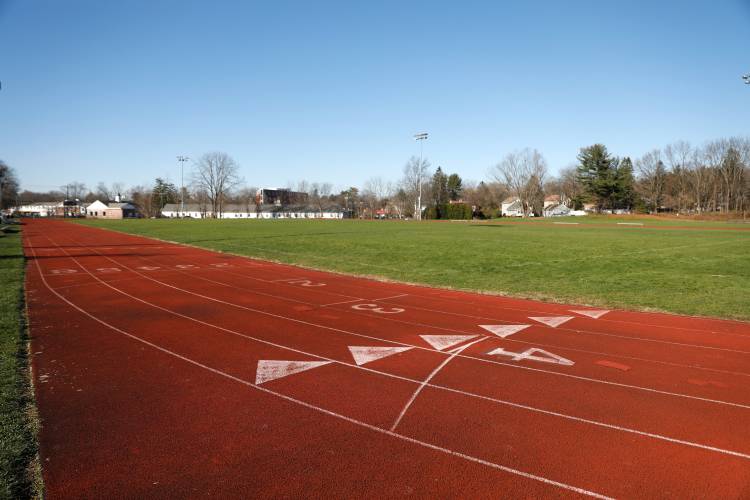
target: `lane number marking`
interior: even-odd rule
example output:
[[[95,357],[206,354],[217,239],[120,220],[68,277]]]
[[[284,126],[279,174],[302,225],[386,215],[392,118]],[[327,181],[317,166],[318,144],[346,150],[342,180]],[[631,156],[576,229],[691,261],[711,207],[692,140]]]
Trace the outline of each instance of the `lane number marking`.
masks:
[[[299,279],[295,280],[288,280],[287,283],[292,284],[297,284],[304,287],[315,287],[326,286],[326,284],[324,283],[316,283],[306,279]]]
[[[402,313],[406,309],[394,307],[390,308],[384,307],[380,307],[376,304],[368,303],[363,304],[356,304],[352,306],[351,305],[352,309],[363,311],[369,311],[374,312],[380,314],[393,314]]]
[[[502,348],[498,348],[487,353],[489,355],[508,356],[514,361],[528,360],[556,364],[560,364],[566,366],[573,366],[574,362],[570,360],[541,349],[535,348],[531,348],[521,353],[510,352]]]
[[[50,269],[50,274],[70,274],[77,273],[77,270],[73,269],[52,269],[51,271]]]

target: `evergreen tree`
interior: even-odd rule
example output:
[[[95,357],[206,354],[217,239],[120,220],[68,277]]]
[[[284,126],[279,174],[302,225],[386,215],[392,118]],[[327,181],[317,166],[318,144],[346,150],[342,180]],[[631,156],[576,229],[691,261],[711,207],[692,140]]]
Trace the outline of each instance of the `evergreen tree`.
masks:
[[[449,198],[448,187],[448,178],[444,173],[440,167],[438,167],[432,179],[432,191],[434,204],[437,206],[447,203]]]
[[[635,203],[635,184],[633,164],[629,157],[624,157],[619,163],[615,177],[617,189],[617,194],[614,208],[632,209]]]
[[[173,183],[167,182],[161,178],[156,178],[154,186],[152,190],[152,202],[157,206],[159,211],[167,204],[177,202],[179,198],[177,189]]]
[[[449,199],[455,201],[461,199],[462,192],[463,190],[461,177],[457,174],[454,173],[449,176],[447,180],[447,187],[448,195]]]
[[[578,178],[589,198],[595,202],[597,211],[607,208],[612,209],[619,208],[628,196],[628,191],[632,192],[633,166],[629,158],[624,159],[625,165],[621,166],[620,159],[611,156],[603,144],[595,144],[586,148],[582,148],[578,156]]]

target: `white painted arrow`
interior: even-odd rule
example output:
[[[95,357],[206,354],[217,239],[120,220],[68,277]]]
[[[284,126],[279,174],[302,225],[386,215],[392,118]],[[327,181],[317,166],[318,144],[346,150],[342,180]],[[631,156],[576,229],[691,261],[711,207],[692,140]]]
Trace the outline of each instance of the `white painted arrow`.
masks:
[[[518,332],[531,326],[531,325],[523,324],[525,325],[477,325],[482,328],[489,331],[494,334],[502,338],[505,338]]]
[[[294,361],[272,360],[259,360],[256,373],[256,379],[255,383],[258,385],[268,381],[277,379],[318,367],[331,363],[331,361]]]
[[[348,346],[349,349],[357,365],[360,366],[375,360],[383,358],[410,350],[413,347],[390,347],[368,346]]]
[[[600,318],[600,317],[609,312],[611,312],[608,310],[571,310],[571,312],[573,312],[577,314],[583,315],[596,319]]]
[[[425,341],[439,351],[466,341],[473,338],[477,337],[477,335],[420,335]]]
[[[574,318],[570,316],[556,316],[554,317],[529,317],[529,319],[539,322],[554,328]]]

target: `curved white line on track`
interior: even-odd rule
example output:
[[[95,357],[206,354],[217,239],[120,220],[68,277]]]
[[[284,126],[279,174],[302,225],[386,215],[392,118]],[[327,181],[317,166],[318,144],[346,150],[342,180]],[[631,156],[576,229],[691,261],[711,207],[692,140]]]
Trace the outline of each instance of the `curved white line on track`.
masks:
[[[482,459],[400,434],[331,411],[260,386],[184,356],[134,335],[118,328],[93,315],[72,302],[50,287],[42,273],[38,260],[34,260],[40,276],[46,287],[61,300],[91,319],[122,335],[176,358],[225,378],[279,398],[367,429],[417,445],[512,474],[577,493],[599,499],[611,499],[613,498],[592,491],[577,487]],[[34,248],[30,246],[33,255]]]
[[[169,288],[212,301],[240,309],[296,323],[373,340],[378,340],[398,345],[412,347],[433,352],[439,352],[417,345],[390,340],[354,332],[268,312],[215,298],[185,289],[160,281],[138,272],[106,255],[96,252],[101,256],[123,267],[148,280]],[[485,363],[495,364],[512,368],[538,372],[590,382],[620,387],[676,397],[742,408],[750,409],[749,405],[678,393],[640,386],[609,381],[527,366],[471,356],[462,355],[460,357]],[[102,281],[76,261],[77,265],[97,280],[108,286],[106,282]],[[119,292],[139,300],[140,299],[114,288],[109,287]],[[186,316],[186,318],[196,321],[201,321]],[[81,248],[90,248],[81,245]],[[69,258],[76,259],[68,254]],[[181,314],[170,311],[174,314]],[[67,254],[66,250],[61,250]],[[46,237],[53,243],[51,239]]]
[[[435,384],[428,383],[424,385],[429,387],[525,410],[609,429],[633,434],[728,455],[750,460],[750,454],[720,448],[661,435],[574,416],[490,397]],[[121,294],[152,307],[200,324],[235,335],[239,337],[298,353],[387,377],[419,384],[424,382],[414,379],[376,370],[297,349],[250,336],[239,332],[200,320],[149,302],[120,290],[97,277],[87,270],[75,257],[68,255],[83,271],[89,274],[104,285]],[[724,404],[750,409],[748,406],[725,402]],[[66,250],[60,249],[67,254]],[[56,291],[56,295],[61,296]],[[53,243],[51,239],[46,237]]]
[[[150,236],[146,236],[105,228],[95,228],[99,230],[141,239],[146,239],[170,244],[170,248],[179,251],[189,249],[205,253],[216,253],[226,255],[230,255],[239,261],[251,264],[246,266],[238,266],[245,269],[252,269],[266,265],[270,265],[294,269],[296,271],[308,271],[330,274],[345,278],[354,278],[358,276],[323,269],[307,268],[293,264],[276,262],[242,254],[217,250],[206,247],[166,240]],[[603,318],[598,321],[619,323],[630,325],[648,326],[654,328],[669,328],[710,334],[733,335],[744,337],[750,336],[738,333],[685,327],[676,327],[623,320],[615,320]],[[680,315],[672,313],[651,313],[640,311],[634,312],[638,314],[658,314],[669,316],[692,318],[699,320],[707,320],[735,325],[747,323],[737,320],[714,318],[692,315]],[[550,311],[512,307],[505,305],[494,306],[507,310],[538,314],[548,314]],[[450,300],[436,295],[408,293],[416,298],[429,298],[447,301]],[[227,273],[271,284],[272,281],[222,270]],[[455,292],[468,293],[460,290],[437,288],[441,292]],[[429,285],[407,285],[417,289],[423,290]],[[619,312],[632,313],[633,311],[614,309],[610,309],[610,312]],[[367,288],[367,286],[349,282],[349,286]],[[480,303],[470,301],[466,304],[479,305],[485,305]],[[351,297],[351,296],[334,292],[327,292],[342,296]],[[695,245],[686,246],[680,248],[693,248]],[[388,283],[381,280],[373,280],[379,283]],[[501,296],[494,296],[498,299],[509,298]],[[667,247],[660,250],[671,249],[676,247]],[[494,319],[486,317],[484,319]]]
[[[538,342],[532,342],[508,338],[507,341],[525,344],[599,355],[677,367],[741,376],[750,377],[750,373],[739,372],[686,364],[598,351],[594,351],[567,346]],[[327,307],[338,303],[322,305],[285,296],[272,294],[255,289],[215,280],[192,273],[176,271],[180,274],[229,288],[258,295],[274,298],[279,300],[307,305],[313,307]],[[350,314],[381,320],[455,333],[468,334],[475,333],[462,330],[383,316],[375,317],[353,311],[346,311]],[[490,320],[502,323],[508,320],[430,309],[412,305],[403,305],[403,307],[437,313],[481,320]],[[256,277],[220,269],[222,273],[246,279],[269,283],[269,281]],[[354,333],[349,334],[391,342],[395,341]],[[588,332],[564,328],[559,328],[557,330],[577,333]],[[483,359],[468,355],[462,355],[464,358],[487,361]],[[356,299],[351,301],[343,301],[340,303],[358,302],[371,299]],[[154,260],[141,256],[132,256],[141,260],[150,261]],[[392,299],[390,297],[371,300],[374,302]],[[165,273],[160,276],[170,276],[176,273]],[[725,333],[728,335],[747,336],[733,333]],[[638,340],[638,338],[630,337],[623,337],[627,339]],[[615,320],[618,323],[630,323]],[[312,289],[307,292],[313,293]]]

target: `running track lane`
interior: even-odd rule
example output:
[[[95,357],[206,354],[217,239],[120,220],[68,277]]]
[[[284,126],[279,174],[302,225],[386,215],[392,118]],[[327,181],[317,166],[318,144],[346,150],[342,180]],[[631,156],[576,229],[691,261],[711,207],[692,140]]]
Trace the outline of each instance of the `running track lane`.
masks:
[[[411,493],[435,496],[511,496],[552,497],[591,493],[620,497],[669,496],[748,496],[750,440],[746,431],[749,409],[595,382],[592,372],[570,384],[563,371],[594,363],[593,358],[565,353],[576,364],[567,367],[526,360],[501,364],[486,363],[487,352],[500,346],[517,352],[520,347],[476,329],[476,317],[462,324],[436,321],[435,329],[382,320],[373,311],[352,311],[346,303],[322,308],[252,294],[188,276],[211,264],[232,263],[243,268],[234,276],[217,266],[216,281],[232,277],[234,287],[252,287],[246,273],[283,280],[312,274],[307,270],[238,258],[56,222],[33,222],[25,228],[26,251],[31,258],[27,276],[37,393],[43,422],[41,443],[45,477],[50,497],[112,494],[153,495],[286,495],[393,496]],[[528,309],[551,316],[561,314],[561,306],[379,283],[314,272],[313,277],[327,279],[327,291],[353,297],[351,287],[385,293],[384,297],[408,293],[428,308],[468,302],[485,316],[517,320],[507,309]],[[745,374],[696,377],[696,368],[670,366],[661,372],[649,365],[654,377],[686,371],[708,400],[727,400],[726,384],[747,387]],[[255,385],[259,361],[268,360],[326,361],[318,368]],[[459,335],[462,330],[477,336],[461,354],[436,351],[419,334]],[[357,367],[347,347],[354,346],[416,346],[404,352]],[[698,319],[690,322],[696,332],[729,332],[728,339],[750,334],[747,324]],[[617,322],[669,325],[674,315],[629,315],[617,310]],[[291,284],[276,290],[274,294],[285,292],[301,301],[324,304],[313,288],[298,296]],[[632,398],[631,426],[624,426],[616,399]],[[633,362],[628,370],[606,369],[625,382],[630,373],[645,381],[641,366]],[[392,434],[388,430],[418,387],[423,387]],[[591,321],[581,325],[592,332],[607,333],[607,321]],[[261,314],[232,305],[281,312],[296,322]],[[339,333],[314,325],[333,320],[322,316],[338,317]],[[142,259],[155,259],[163,264],[150,271],[127,270],[148,265]],[[708,358],[737,355],[728,351],[706,351]],[[600,352],[619,337],[600,337]],[[359,326],[367,323],[367,337],[355,337]],[[524,393],[534,393],[535,400],[514,402]],[[672,347],[656,343],[643,354]],[[183,259],[200,262],[199,269],[184,266]],[[514,363],[543,371],[509,368]],[[197,293],[216,298],[221,302],[199,299]]]

